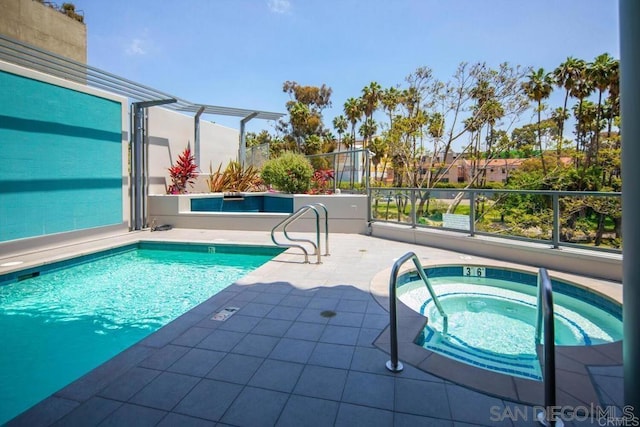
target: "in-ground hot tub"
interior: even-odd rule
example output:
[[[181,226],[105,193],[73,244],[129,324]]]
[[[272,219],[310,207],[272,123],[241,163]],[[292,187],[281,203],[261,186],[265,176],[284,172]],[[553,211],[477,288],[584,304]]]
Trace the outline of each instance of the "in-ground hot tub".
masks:
[[[443,320],[424,284],[416,272],[408,272],[398,278],[397,298],[410,308],[430,319],[414,342],[426,349],[450,358],[481,368],[504,374],[535,380],[541,380],[540,363],[536,353],[535,330],[537,310],[536,275],[532,273],[489,267],[455,265],[425,268],[426,273],[443,308],[448,317],[448,330],[443,331]],[[589,346],[615,342],[622,339],[622,306],[614,300],[569,282],[553,279],[555,315],[556,341],[557,346]]]

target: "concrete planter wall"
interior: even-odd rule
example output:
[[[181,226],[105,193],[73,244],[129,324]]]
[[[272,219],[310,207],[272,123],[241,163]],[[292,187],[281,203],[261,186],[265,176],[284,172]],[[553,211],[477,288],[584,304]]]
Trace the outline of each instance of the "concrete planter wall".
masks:
[[[200,193],[198,194],[170,195],[148,195],[148,223],[157,225],[169,224],[177,228],[212,229],[270,231],[276,225],[290,215],[290,212],[276,212],[236,211],[221,211],[209,212],[192,210],[192,199],[223,199],[223,193]],[[329,226],[330,232],[350,233],[365,233],[367,229],[367,206],[368,200],[366,195],[317,195],[295,194],[265,193],[245,193],[245,197],[263,197],[271,199],[288,199],[293,202],[273,200],[268,204],[282,206],[292,205],[291,213],[305,205],[316,203],[321,203],[326,206],[329,213]],[[315,231],[315,215],[310,212],[293,224],[288,230],[310,232]],[[212,205],[218,206],[217,201],[212,201]]]

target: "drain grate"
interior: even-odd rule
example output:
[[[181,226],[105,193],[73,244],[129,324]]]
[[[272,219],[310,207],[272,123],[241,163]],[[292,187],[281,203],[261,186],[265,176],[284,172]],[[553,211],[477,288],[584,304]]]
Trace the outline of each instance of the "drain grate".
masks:
[[[334,311],[330,310],[324,310],[326,311],[322,311],[320,314],[322,317],[329,318],[336,316],[338,314]]]

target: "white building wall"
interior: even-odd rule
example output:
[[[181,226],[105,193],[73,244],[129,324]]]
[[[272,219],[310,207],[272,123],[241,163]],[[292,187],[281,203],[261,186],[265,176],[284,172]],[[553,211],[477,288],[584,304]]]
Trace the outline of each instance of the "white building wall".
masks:
[[[165,194],[167,189],[171,182],[168,170],[188,145],[195,155],[195,126],[194,117],[158,107],[153,107],[148,109],[147,127],[148,131],[148,160],[149,194]],[[223,170],[231,160],[236,160],[239,146],[239,131],[204,120],[200,118],[200,160],[199,165],[201,175],[193,188],[188,188],[189,193],[209,191],[205,183],[209,173],[209,165],[211,164],[214,172],[221,163]]]

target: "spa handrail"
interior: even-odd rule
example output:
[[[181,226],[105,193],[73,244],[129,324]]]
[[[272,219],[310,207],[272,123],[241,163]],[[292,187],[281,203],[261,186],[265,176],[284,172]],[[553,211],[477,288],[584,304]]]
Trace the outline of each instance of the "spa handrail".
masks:
[[[557,420],[552,410],[556,403],[556,383],[555,360],[555,336],[554,313],[552,283],[546,269],[540,268],[538,273],[537,284],[537,314],[535,334],[535,341],[536,347],[540,342],[541,334],[543,334],[544,360],[543,376],[544,388],[544,403],[547,411],[538,413],[539,422],[546,426],[558,426],[562,425],[561,420]]]
[[[283,234],[287,240],[294,242],[303,242],[311,244],[317,257],[317,263],[321,264],[320,223],[319,221],[320,215],[316,206],[323,208],[325,215],[325,240],[326,244],[325,255],[329,255],[328,244],[328,210],[322,203],[315,203],[314,204],[306,205],[301,207],[275,226],[273,228],[271,232],[271,239],[277,246],[284,247],[295,247],[301,249],[305,256],[305,263],[309,263],[308,252],[304,246],[293,243],[282,243],[277,241],[275,237],[276,230],[282,227]],[[316,243],[309,239],[295,238],[289,236],[286,227],[301,217],[310,210],[314,212],[316,219]]]
[[[397,303],[396,290],[398,273],[401,266],[407,261],[411,259],[414,263],[419,275],[425,284],[440,314],[443,318],[443,334],[446,335],[448,328],[448,317],[444,311],[426,275],[417,255],[413,252],[408,252],[394,262],[390,275],[389,290],[390,335],[391,358],[386,364],[387,369],[392,372],[399,372],[403,370],[403,365],[398,359],[397,321]]]

